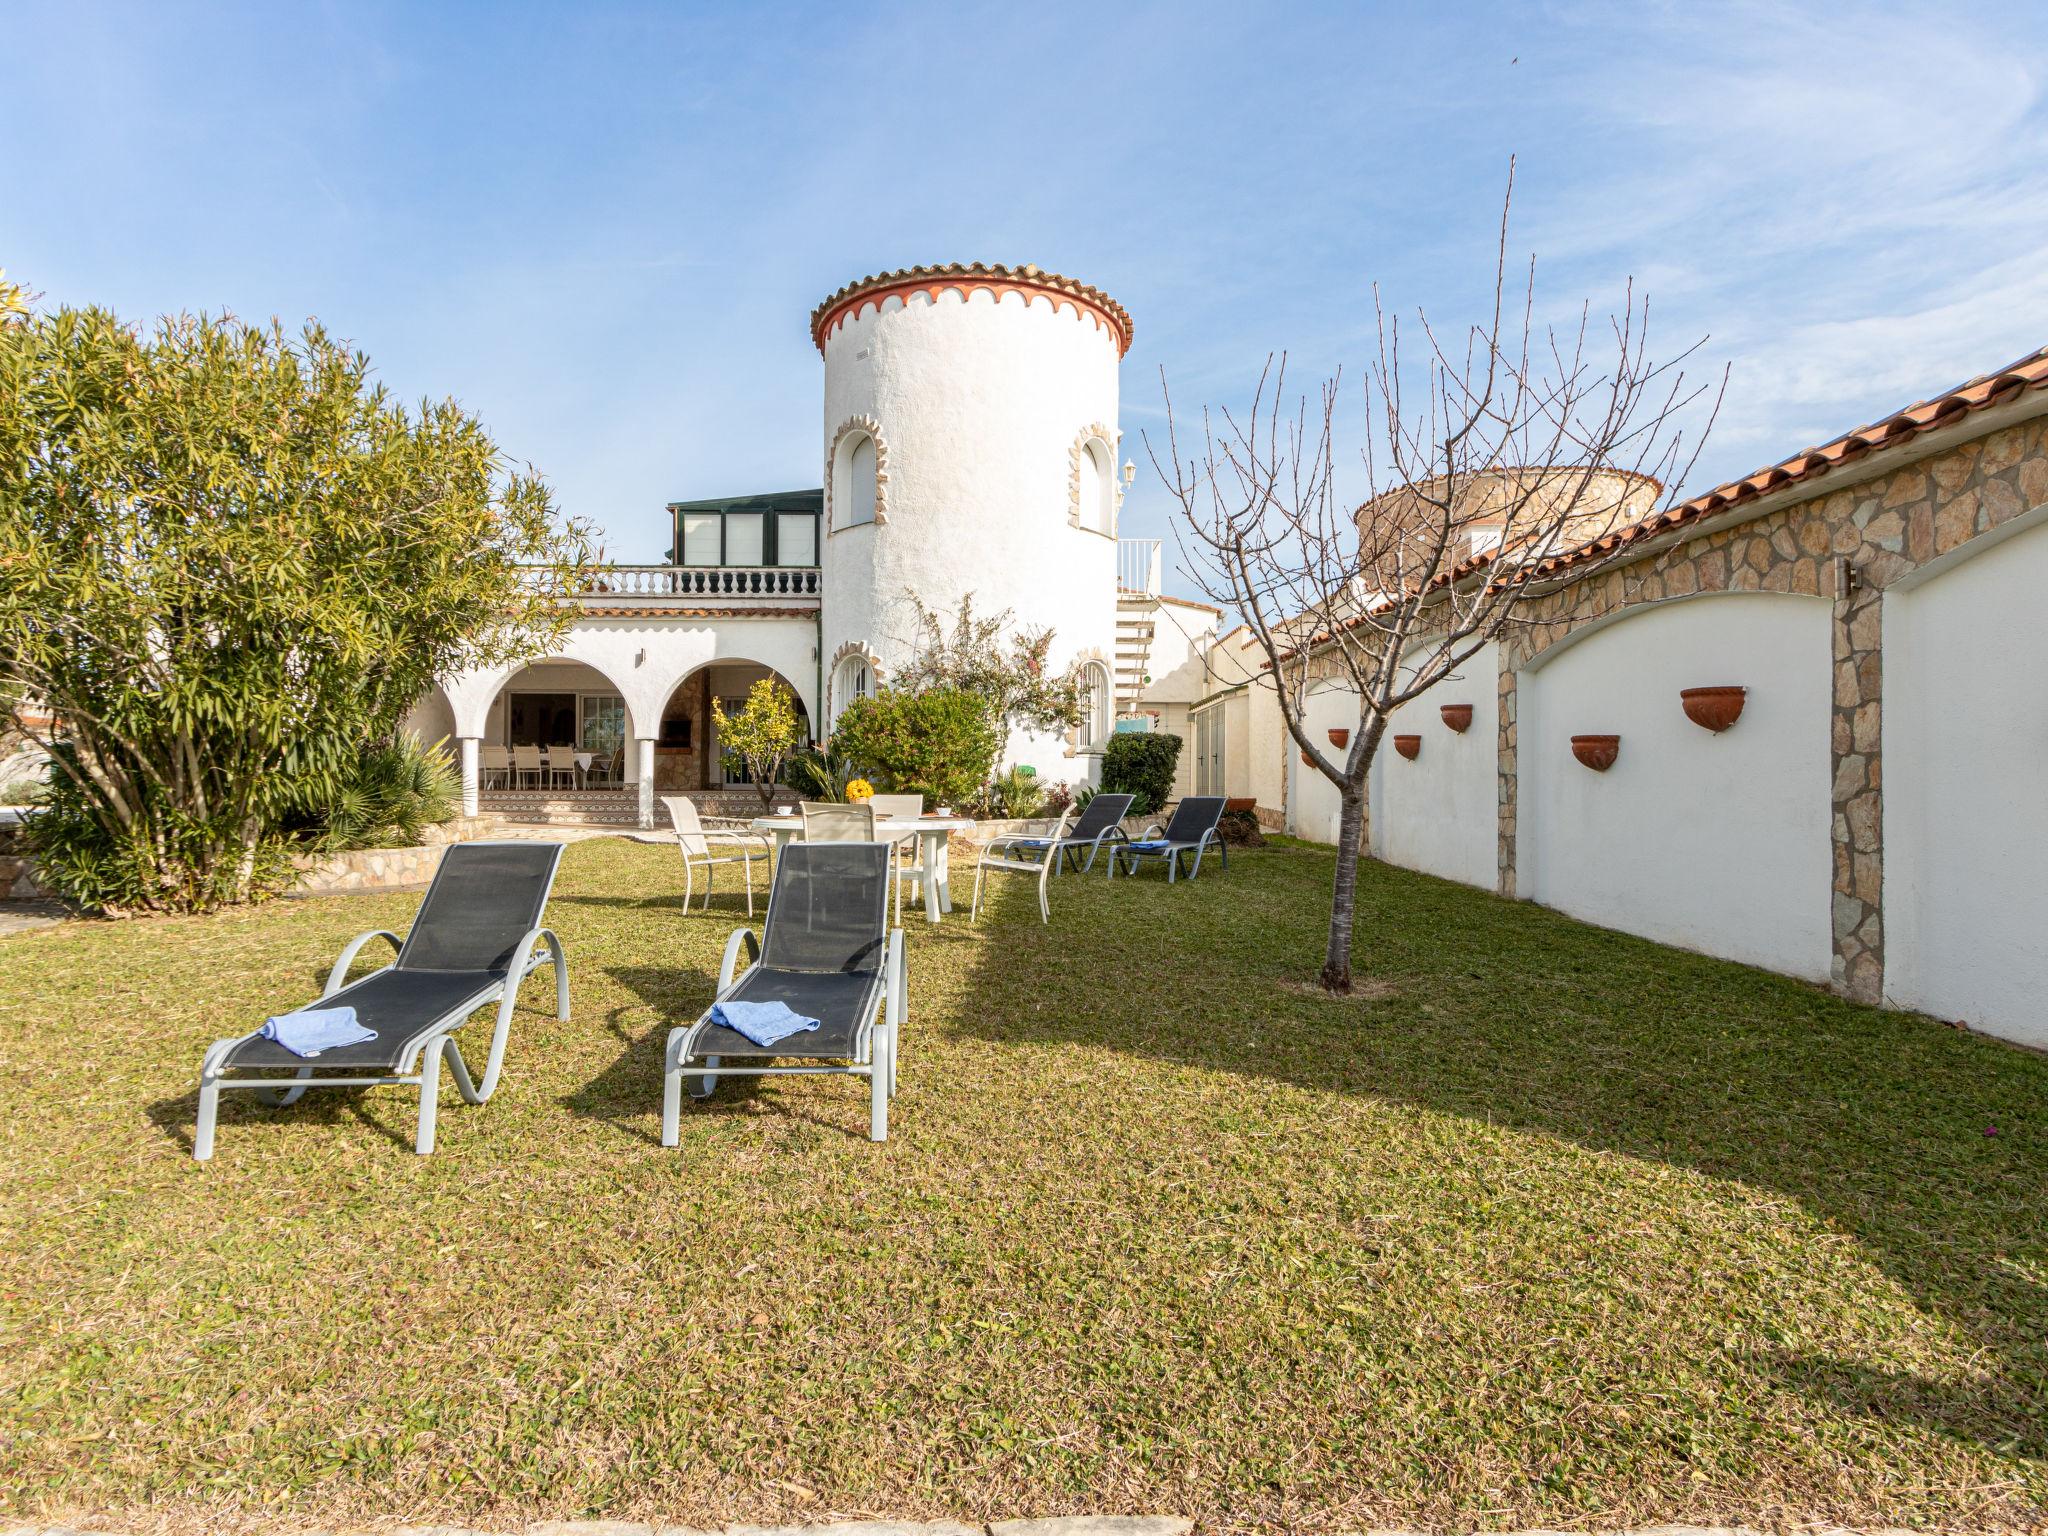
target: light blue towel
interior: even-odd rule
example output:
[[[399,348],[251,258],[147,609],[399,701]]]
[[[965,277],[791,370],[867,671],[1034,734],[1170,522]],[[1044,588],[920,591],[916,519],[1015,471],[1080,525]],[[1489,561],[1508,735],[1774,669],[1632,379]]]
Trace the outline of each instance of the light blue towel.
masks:
[[[311,1008],[268,1019],[258,1033],[302,1057],[316,1057],[327,1049],[377,1039],[377,1032],[360,1025],[354,1007],[345,1005],[329,1009]]]
[[[782,1001],[760,1002],[731,1001],[714,1005],[710,1015],[711,1022],[733,1030],[759,1046],[768,1047],[793,1034],[819,1029],[821,1021],[797,1014]]]
[[[1128,851],[1141,852],[1150,852],[1163,850],[1170,846],[1168,842],[1162,839],[1132,841],[1125,846]]]

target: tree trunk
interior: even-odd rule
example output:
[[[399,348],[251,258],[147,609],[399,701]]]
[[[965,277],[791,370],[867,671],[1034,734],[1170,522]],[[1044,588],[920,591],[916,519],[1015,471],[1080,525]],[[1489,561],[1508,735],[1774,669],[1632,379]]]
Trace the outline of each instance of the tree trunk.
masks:
[[[1342,790],[1340,826],[1331,916],[1326,946],[1326,957],[1319,979],[1325,989],[1334,993],[1349,993],[1352,983],[1351,953],[1355,908],[1357,867],[1360,855],[1364,820],[1363,788]]]

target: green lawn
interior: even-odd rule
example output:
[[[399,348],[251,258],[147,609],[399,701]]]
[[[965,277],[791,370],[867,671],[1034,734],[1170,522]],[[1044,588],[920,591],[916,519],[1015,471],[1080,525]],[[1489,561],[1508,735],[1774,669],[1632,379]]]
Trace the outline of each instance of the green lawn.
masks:
[[[609,839],[570,847],[551,913],[570,947],[576,1018],[558,1025],[531,982],[497,1099],[476,1109],[445,1092],[438,1154],[412,1155],[413,1094],[335,1091],[274,1112],[228,1097],[212,1164],[187,1156],[203,1046],[309,994],[347,936],[407,921],[416,897],[345,897],[151,924],[75,924],[0,941],[0,1514],[104,1513],[197,1530],[260,1514],[299,1522],[516,1520],[598,1514],[683,1521],[1179,1510],[1215,1526],[1558,1525],[1669,1519],[1977,1524],[2038,1521],[2048,1503],[2048,1059],[1379,865],[1362,872],[1359,948],[1379,998],[1336,1003],[1282,986],[1314,972],[1331,865],[1326,851],[1275,845],[1189,887],[1066,879],[1047,929],[1020,881],[977,931],[960,915],[910,934],[912,1006],[889,1144],[867,1143],[865,1086],[842,1078],[735,1085],[686,1112],[680,1151],[657,1146],[661,1040],[703,1004],[736,901],[685,916],[673,852]]]

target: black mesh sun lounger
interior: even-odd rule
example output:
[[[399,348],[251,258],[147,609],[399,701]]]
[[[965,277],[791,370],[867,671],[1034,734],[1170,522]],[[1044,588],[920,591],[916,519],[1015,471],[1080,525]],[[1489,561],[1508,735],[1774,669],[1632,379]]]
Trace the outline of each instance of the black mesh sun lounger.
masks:
[[[1219,796],[1192,796],[1181,799],[1165,827],[1153,826],[1144,839],[1112,847],[1109,874],[1113,879],[1120,864],[1125,864],[1127,873],[1137,873],[1141,859],[1155,857],[1165,859],[1170,884],[1177,878],[1183,857],[1192,856],[1192,865],[1187,872],[1189,879],[1198,874],[1203,854],[1213,843],[1228,870],[1227,850],[1222,842],[1219,826],[1226,798]]]
[[[566,953],[555,934],[539,926],[562,852],[562,844],[536,841],[479,841],[449,846],[406,939],[376,929],[356,937],[337,958],[317,1007],[353,1006],[359,1023],[377,1037],[304,1058],[259,1033],[218,1041],[208,1050],[202,1068],[194,1157],[203,1161],[213,1153],[219,1093],[224,1090],[251,1090],[272,1106],[290,1105],[314,1086],[416,1085],[421,1095],[416,1151],[433,1151],[441,1060],[445,1057],[464,1100],[485,1103],[497,1086],[519,982],[553,958],[558,1019],[570,1017]],[[500,1007],[481,1084],[474,1080],[452,1034],[476,1011],[494,1000]],[[399,950],[394,963],[346,986],[347,971],[360,949],[380,937]]]
[[[1058,841],[1061,863],[1087,873],[1104,844],[1128,840],[1121,826],[1134,797],[1120,793],[1096,793],[1083,808],[1078,818]],[[1022,837],[1008,840],[1016,848],[1043,850],[1050,846],[1050,839]]]
[[[722,961],[715,1003],[781,1001],[796,1013],[819,1021],[820,1028],[790,1036],[765,1047],[711,1020],[709,1008],[694,1023],[671,1030],[665,1055],[662,1144],[679,1146],[683,1077],[692,1071],[702,1074],[696,1097],[709,1098],[720,1077],[843,1073],[870,1078],[870,1138],[886,1140],[888,1101],[895,1091],[897,1027],[902,1017],[905,975],[902,931],[887,928],[890,845],[879,843],[796,843],[785,848],[777,863],[761,938],[744,928],[731,934]],[[751,963],[737,971],[743,945]]]

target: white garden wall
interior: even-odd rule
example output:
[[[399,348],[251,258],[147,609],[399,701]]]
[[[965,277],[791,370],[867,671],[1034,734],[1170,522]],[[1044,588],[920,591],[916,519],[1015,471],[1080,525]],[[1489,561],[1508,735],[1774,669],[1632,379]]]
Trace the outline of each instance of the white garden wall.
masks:
[[[1882,611],[1885,988],[1889,1000],[2034,1046],[2048,1047],[2048,933],[2044,933],[2042,889],[2048,866],[2048,793],[2042,784],[2048,753],[2048,527],[2029,517],[2008,537],[1986,536],[1956,552],[1967,559],[1932,564],[1885,592]]]
[[[1491,890],[1498,884],[1498,648],[1490,644],[1447,679],[1393,714],[1369,778],[1373,854],[1385,861]],[[1473,712],[1469,729],[1459,734],[1443,723],[1441,705],[1470,704]],[[1397,735],[1420,735],[1420,751],[1413,761],[1399,756],[1392,739]]]
[[[1316,842],[1334,845],[1338,841],[1342,804],[1336,787],[1317,769],[1302,763],[1299,747],[1284,733],[1277,701],[1267,689],[1273,721],[1284,742],[1287,781],[1288,829],[1293,835]],[[1326,732],[1333,727],[1356,729],[1358,718],[1358,695],[1348,688],[1330,682],[1312,689],[1305,702],[1304,724],[1319,753],[1340,767],[1346,751],[1330,744]]]
[[[1588,921],[1816,980],[1830,977],[1832,840],[1830,831],[1831,605],[1820,597],[1719,593],[1632,608],[1617,619],[1587,626],[1545,653],[1518,678],[1518,892]],[[1748,687],[1744,712],[1732,729],[1716,735],[1691,722],[1680,707],[1680,688],[1725,684]],[[1581,765],[1571,752],[1573,734],[1619,734],[1619,760],[1603,774]]]

